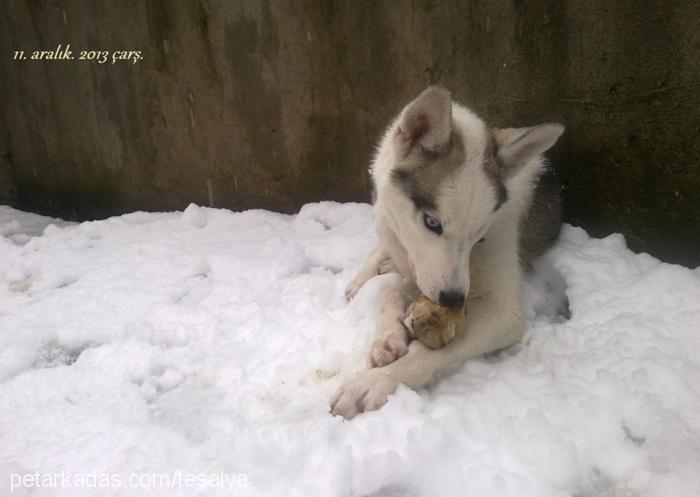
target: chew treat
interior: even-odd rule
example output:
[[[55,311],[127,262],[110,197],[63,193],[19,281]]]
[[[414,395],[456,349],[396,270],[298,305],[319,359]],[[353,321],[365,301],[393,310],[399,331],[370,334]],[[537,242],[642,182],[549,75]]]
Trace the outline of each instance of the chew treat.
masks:
[[[466,311],[464,306],[457,308],[443,307],[424,296],[422,296],[409,306],[406,321],[406,326],[415,338],[419,340],[422,344],[431,349],[438,349],[446,345],[458,335],[466,330]]]

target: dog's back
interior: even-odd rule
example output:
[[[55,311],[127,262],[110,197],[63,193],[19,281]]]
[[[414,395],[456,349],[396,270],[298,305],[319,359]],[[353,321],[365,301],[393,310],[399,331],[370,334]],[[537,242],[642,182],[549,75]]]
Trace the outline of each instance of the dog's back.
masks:
[[[520,259],[524,269],[529,270],[536,259],[545,253],[556,241],[560,231],[562,216],[561,186],[555,170],[549,164],[538,176],[529,208],[525,211],[521,217],[519,248]]]

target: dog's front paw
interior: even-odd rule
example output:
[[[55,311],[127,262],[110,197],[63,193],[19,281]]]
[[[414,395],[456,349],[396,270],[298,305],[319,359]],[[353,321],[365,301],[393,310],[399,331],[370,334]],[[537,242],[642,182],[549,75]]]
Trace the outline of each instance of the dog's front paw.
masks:
[[[382,367],[391,363],[408,352],[408,342],[406,332],[402,329],[401,331],[397,330],[391,332],[384,337],[374,341],[370,354],[370,361],[373,367]]]
[[[398,383],[382,370],[372,369],[361,372],[353,379],[344,384],[336,393],[330,401],[331,413],[335,416],[341,416],[347,419],[352,419],[355,415],[367,411],[377,410],[386,403],[388,395],[394,391]]]
[[[354,298],[362,287],[368,280],[361,275],[358,275],[349,283],[345,290],[345,296],[348,301]]]

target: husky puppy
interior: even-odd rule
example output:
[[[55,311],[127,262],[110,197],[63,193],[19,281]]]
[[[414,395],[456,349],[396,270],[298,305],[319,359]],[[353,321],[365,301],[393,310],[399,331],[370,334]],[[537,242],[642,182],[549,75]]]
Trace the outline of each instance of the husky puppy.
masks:
[[[400,283],[386,290],[381,299],[375,339],[370,354],[370,362],[374,367],[359,373],[342,386],[331,399],[331,412],[349,419],[361,412],[380,408],[400,382],[414,389],[421,388],[446,370],[470,358],[507,347],[519,341],[523,332],[520,296],[523,271],[556,240],[560,225],[560,203],[557,185],[542,180],[546,165],[541,155],[557,141],[565,128],[560,124],[551,123],[525,128],[491,129],[474,113],[452,100],[449,91],[432,85],[406,106],[384,135],[371,166],[371,173],[376,191],[375,216],[379,243],[345,293],[351,298],[380,269],[395,270],[401,274]],[[444,306],[461,306],[469,294],[466,333],[442,349],[430,350],[417,341],[409,343],[403,322],[407,302],[421,293]]]

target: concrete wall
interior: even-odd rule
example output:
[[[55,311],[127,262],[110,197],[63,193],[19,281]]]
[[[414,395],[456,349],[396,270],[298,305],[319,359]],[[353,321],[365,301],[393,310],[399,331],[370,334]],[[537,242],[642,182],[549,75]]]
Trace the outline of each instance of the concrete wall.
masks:
[[[306,202],[323,199],[367,201],[369,197],[368,160],[381,131],[402,106],[429,83],[441,83],[496,125],[527,125],[556,119],[567,124],[568,131],[552,153],[563,178],[567,220],[598,234],[623,231],[631,246],[673,261],[700,265],[700,139],[700,96],[700,3],[693,0],[665,1],[554,0],[334,1],[13,1],[3,3],[0,15],[0,103],[0,200],[28,209],[84,220],[138,209],[157,210],[180,209],[191,202],[235,209],[258,207],[291,212]],[[145,59],[136,64],[80,61],[12,61],[14,50],[48,50],[69,42],[75,55],[81,50],[141,50]]]

